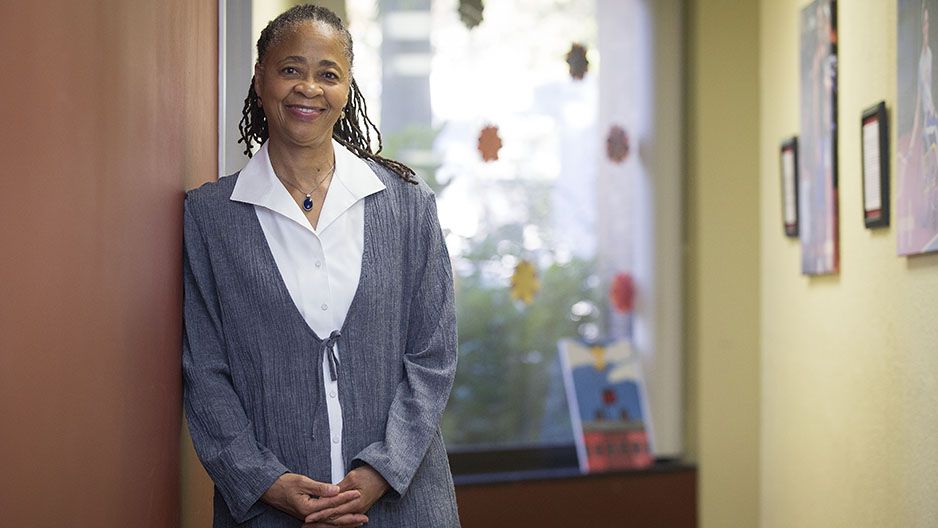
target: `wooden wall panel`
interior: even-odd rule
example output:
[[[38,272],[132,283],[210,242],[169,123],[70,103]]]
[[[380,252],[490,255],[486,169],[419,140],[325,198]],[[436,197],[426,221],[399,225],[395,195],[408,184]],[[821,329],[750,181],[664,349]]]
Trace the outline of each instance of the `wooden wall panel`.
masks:
[[[180,345],[181,333],[181,219],[183,190],[193,182],[210,179],[216,174],[217,54],[217,2],[207,1],[131,2],[104,0],[92,2],[14,2],[0,19],[0,69],[3,73],[0,180],[0,429],[0,506],[6,526],[177,526],[179,522],[179,448],[181,409]]]
[[[590,527],[671,528],[692,528],[697,527],[696,470],[691,468],[663,471],[649,471],[596,474],[582,477],[485,484],[459,485],[456,490],[462,528],[513,528],[532,527],[545,528]]]

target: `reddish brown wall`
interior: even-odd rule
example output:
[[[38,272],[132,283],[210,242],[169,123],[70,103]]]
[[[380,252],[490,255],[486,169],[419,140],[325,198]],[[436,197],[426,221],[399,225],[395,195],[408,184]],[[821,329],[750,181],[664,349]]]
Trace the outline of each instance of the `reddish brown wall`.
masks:
[[[165,0],[157,3],[104,0],[92,2],[18,1],[0,17],[0,70],[2,74],[0,143],[0,316],[0,505],[4,526],[108,526],[167,527],[179,524],[181,217],[183,190],[197,181],[213,178],[216,172],[217,3],[209,0]]]

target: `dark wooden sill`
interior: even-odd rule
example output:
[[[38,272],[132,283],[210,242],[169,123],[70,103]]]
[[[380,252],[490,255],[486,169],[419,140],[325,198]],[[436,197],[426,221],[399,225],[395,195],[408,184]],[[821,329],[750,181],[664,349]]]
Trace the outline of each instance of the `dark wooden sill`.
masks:
[[[464,477],[457,480],[456,492],[462,528],[485,528],[616,527],[641,528],[645,527],[692,528],[696,526],[696,468],[688,465],[671,463],[644,470],[584,475],[572,475],[549,478],[534,478],[530,475],[524,480],[506,480],[480,479],[470,484]]]

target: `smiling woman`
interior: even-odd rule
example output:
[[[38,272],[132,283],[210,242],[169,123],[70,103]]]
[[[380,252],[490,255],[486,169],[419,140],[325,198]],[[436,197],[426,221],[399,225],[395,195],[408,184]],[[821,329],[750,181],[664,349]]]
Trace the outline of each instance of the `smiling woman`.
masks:
[[[406,165],[379,156],[371,147],[371,130],[381,142],[351,73],[353,57],[351,37],[337,16],[324,8],[305,5],[292,8],[269,23],[257,42],[258,58],[239,128],[250,160],[240,172],[187,193],[185,211],[185,331],[183,362],[186,411],[195,449],[216,487],[214,526],[291,527],[321,528],[363,525],[458,527],[452,479],[438,425],[454,379],[457,351],[451,266],[437,217],[434,195]]]
[[[308,150],[313,157],[326,146],[331,147],[332,129],[348,101],[350,70],[349,60],[344,51],[343,40],[336,30],[323,22],[306,21],[296,24],[295,29],[270,48],[263,60],[256,64],[253,88],[257,95],[257,107],[262,108],[267,120],[270,139],[269,154],[276,175],[291,187],[291,194],[300,193],[304,210],[311,215],[311,224],[316,225],[328,185],[322,186],[333,173],[334,161],[328,171],[324,166],[316,166],[313,172],[304,167],[289,167],[286,161],[292,158],[290,152],[299,149]]]
[[[255,85],[268,64],[267,55],[271,48],[276,48],[282,36],[280,30],[286,24],[311,25],[316,27],[307,29],[324,32],[322,36],[331,35],[332,44],[340,47],[344,61],[322,57],[324,61],[333,62],[336,68],[344,63],[347,87],[344,107],[337,120],[333,120],[333,138],[361,158],[373,160],[389,169],[406,181],[412,181],[414,171],[405,165],[378,155],[382,147],[380,132],[368,116],[366,103],[351,72],[354,55],[351,35],[337,16],[327,9],[310,6],[300,6],[285,13],[270,23],[262,32],[257,44],[257,62],[254,75],[244,104],[239,129],[241,133],[240,143],[245,143],[245,155],[252,156],[253,143],[262,143],[268,139],[269,133],[268,121]],[[305,19],[298,11],[304,9],[317,9],[321,18]],[[294,55],[288,54],[283,56],[307,62],[307,68],[313,67],[308,58],[300,54]],[[377,152],[372,151],[371,131],[374,132],[378,143]],[[321,53],[331,53],[334,58],[336,49],[320,49]],[[331,47],[327,42],[319,42],[320,46]],[[330,66],[320,63],[319,67]],[[294,66],[284,64],[279,67]]]

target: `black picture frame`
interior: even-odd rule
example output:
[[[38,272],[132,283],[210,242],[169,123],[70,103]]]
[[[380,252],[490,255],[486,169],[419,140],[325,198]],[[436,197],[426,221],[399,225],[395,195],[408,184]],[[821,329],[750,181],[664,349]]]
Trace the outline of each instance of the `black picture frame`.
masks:
[[[885,101],[880,102],[864,110],[861,116],[861,149],[863,212],[865,227],[869,228],[889,226],[890,220],[889,147],[888,124]]]
[[[798,237],[799,229],[798,152],[798,136],[791,136],[780,143],[780,173],[781,207],[782,222],[785,235],[789,237]]]

